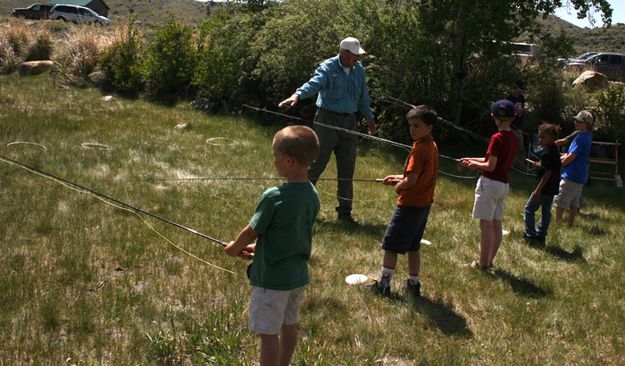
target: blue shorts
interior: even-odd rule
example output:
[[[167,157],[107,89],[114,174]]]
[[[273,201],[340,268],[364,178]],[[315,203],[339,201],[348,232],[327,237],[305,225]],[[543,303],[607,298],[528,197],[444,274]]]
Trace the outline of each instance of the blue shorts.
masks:
[[[423,207],[403,206],[396,206],[392,217],[385,234],[382,244],[382,249],[393,252],[403,254],[407,252],[418,252],[420,249],[420,244],[426,225],[429,213],[430,206]]]

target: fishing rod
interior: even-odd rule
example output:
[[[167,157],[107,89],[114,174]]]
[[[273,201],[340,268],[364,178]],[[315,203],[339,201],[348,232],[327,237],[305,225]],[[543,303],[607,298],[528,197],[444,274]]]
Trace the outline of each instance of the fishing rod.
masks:
[[[489,139],[488,139],[481,135],[467,129],[461,127],[441,117],[438,117],[438,121],[442,122],[456,129],[466,133],[470,136],[482,142],[489,143]],[[383,95],[378,96],[382,99],[386,99],[395,103],[395,104],[399,104],[406,107],[413,108],[414,105],[400,99],[389,96]],[[514,166],[510,168],[520,174],[531,176],[533,175],[529,173],[516,168]],[[460,159],[456,159],[456,161],[460,161]]]
[[[441,122],[453,128],[466,133],[474,138],[483,142],[488,142],[489,140],[483,136],[467,129],[459,126],[458,125],[439,116],[438,115],[437,121]],[[379,95],[380,99],[385,99],[408,108],[413,108],[416,106],[400,99],[394,97],[383,95]]]
[[[250,181],[259,180],[285,180],[281,177],[190,177],[188,178],[173,178],[153,179],[151,180],[158,181],[200,181],[223,180],[252,180]],[[365,182],[371,182],[380,183],[385,180],[377,178],[376,179],[366,178],[318,178],[317,181],[342,181]]]
[[[313,124],[347,133],[361,137],[367,139],[384,143],[397,147],[403,148],[408,150],[412,150],[412,146],[394,141],[374,136],[356,131],[348,129],[330,125],[316,121],[307,120],[286,114],[266,109],[267,108],[260,108],[248,105],[249,104],[243,104],[242,107],[248,108],[254,110],[270,114],[276,115],[305,123],[309,125]]]
[[[6,157],[0,156],[0,161],[13,165],[16,165],[22,168],[42,176],[55,180],[71,187],[93,195],[101,199],[107,200],[116,204],[137,214],[142,214],[161,221],[196,235],[225,247],[227,243],[194,229],[178,223],[150,212],[134,206],[118,200],[112,197],[76,183],[70,181],[39,169],[22,163]]]
[[[306,120],[301,118],[278,112],[269,110],[265,108],[260,108],[244,104],[242,106],[250,109],[266,113],[276,115],[298,121],[308,124],[313,124],[332,129],[344,132],[350,134],[358,136],[371,140],[388,144],[393,146],[402,148],[406,149],[410,151],[413,146],[378,137],[352,130],[330,125],[315,121]],[[439,153],[439,156],[444,158],[458,162],[459,159],[450,157]]]

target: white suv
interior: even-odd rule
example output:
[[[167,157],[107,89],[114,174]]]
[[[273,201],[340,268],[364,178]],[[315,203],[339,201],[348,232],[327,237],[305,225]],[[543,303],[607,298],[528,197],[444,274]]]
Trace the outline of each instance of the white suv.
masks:
[[[81,6],[62,4],[57,4],[50,9],[49,18],[53,20],[57,20],[70,21],[76,23],[98,23],[103,25],[107,25],[111,22],[109,19],[96,13],[96,12],[89,8]]]

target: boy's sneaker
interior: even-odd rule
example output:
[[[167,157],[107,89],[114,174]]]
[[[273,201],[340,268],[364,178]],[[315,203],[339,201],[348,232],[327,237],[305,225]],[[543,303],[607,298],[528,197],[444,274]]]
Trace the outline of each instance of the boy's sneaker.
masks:
[[[391,295],[391,291],[390,286],[383,286],[379,281],[375,280],[374,279],[374,283],[367,286],[374,294],[384,297],[390,297]]]
[[[547,239],[543,236],[531,235],[524,234],[524,239],[528,244],[533,245],[544,245],[546,240]]]
[[[338,214],[338,220],[345,223],[352,225],[358,224],[357,223],[349,213],[340,213],[342,214]]]
[[[410,281],[406,281],[406,292],[409,296],[413,298],[417,298],[421,296],[420,287],[420,282],[412,283]]]

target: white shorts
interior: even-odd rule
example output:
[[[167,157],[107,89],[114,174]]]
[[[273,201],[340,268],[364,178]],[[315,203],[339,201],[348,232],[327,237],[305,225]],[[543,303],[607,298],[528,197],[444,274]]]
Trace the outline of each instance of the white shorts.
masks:
[[[474,205],[472,214],[474,219],[491,220],[501,220],[502,218],[505,207],[505,198],[509,190],[509,184],[493,180],[481,175],[476,184]]]
[[[275,335],[280,334],[281,326],[297,324],[299,316],[299,309],[304,293],[304,286],[291,290],[283,291],[267,289],[253,286],[252,288],[250,302],[248,312],[248,329],[252,332],[259,334]]]
[[[561,179],[559,187],[559,193],[554,199],[556,206],[563,209],[580,208],[580,201],[582,193],[583,184],[577,183],[570,180],[565,179]]]

